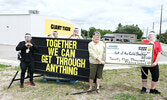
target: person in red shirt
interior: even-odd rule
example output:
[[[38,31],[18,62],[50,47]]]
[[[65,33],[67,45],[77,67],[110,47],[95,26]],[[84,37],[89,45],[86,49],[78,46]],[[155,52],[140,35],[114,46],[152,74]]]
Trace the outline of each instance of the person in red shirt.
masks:
[[[159,77],[159,69],[158,62],[160,58],[162,50],[160,43],[156,41],[156,35],[154,31],[150,31],[152,32],[149,32],[149,39],[147,40],[143,40],[142,43],[150,43],[154,45],[154,49],[153,62],[152,66],[148,67],[146,67],[142,66],[141,70],[142,76],[141,74],[142,78],[142,88],[141,93],[146,93],[147,78],[148,74],[148,70],[150,70],[152,78],[151,84],[151,88],[149,93],[157,94],[161,94],[157,89],[156,91],[155,87],[158,81]]]

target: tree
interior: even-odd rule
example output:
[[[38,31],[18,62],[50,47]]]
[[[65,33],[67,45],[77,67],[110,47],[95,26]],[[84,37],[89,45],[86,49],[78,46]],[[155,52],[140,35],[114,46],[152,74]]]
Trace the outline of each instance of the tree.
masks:
[[[123,25],[120,23],[119,23],[117,28],[115,32],[113,33],[132,33],[137,34],[137,38],[140,39],[141,39],[141,38],[143,34],[142,30],[137,26],[139,25],[133,25],[135,24],[131,25]]]
[[[94,27],[90,27],[89,30],[89,37],[92,37],[94,32],[96,31],[96,28]]]
[[[101,29],[97,29],[94,27],[90,27],[89,30],[89,37],[93,37],[92,36],[95,31],[99,31],[101,35],[102,38],[106,33],[111,33],[109,34],[114,33],[110,30],[107,30],[103,29],[105,30]]]
[[[160,42],[167,44],[167,29],[165,33],[161,33],[161,37]],[[157,35],[157,39],[159,39],[159,35]]]
[[[88,36],[88,31],[87,30],[81,29],[81,36],[83,37]]]

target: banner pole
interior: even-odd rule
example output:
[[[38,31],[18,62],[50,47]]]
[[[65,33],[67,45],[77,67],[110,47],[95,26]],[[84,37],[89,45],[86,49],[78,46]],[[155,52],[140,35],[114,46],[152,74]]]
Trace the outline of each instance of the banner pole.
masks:
[[[19,71],[17,71],[12,80],[8,87],[8,90],[10,88],[12,84],[15,79],[15,78],[17,75]]]
[[[91,89],[93,90],[79,92],[73,93],[69,94],[71,93],[66,93],[66,95],[74,95],[86,93],[90,93],[94,91],[98,91],[100,89]]]

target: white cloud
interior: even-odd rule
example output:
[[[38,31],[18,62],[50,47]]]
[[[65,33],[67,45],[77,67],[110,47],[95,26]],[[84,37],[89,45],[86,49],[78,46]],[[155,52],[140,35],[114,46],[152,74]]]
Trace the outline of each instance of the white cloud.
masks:
[[[46,15],[50,15],[59,16],[66,18],[81,26],[82,28],[87,29],[92,26],[95,26],[96,28],[109,29],[113,31],[115,30],[117,26],[120,21],[123,25],[130,24],[138,24],[138,25],[145,33],[148,26],[150,31],[152,28],[152,23],[155,22],[155,30],[158,34],[159,30],[160,11],[160,7],[162,3],[164,6],[163,18],[164,22],[162,28],[162,32],[164,32],[167,28],[167,14],[167,10],[166,6],[167,2],[166,0],[0,0],[0,12],[3,13],[28,13],[28,10],[32,9],[36,9],[40,11],[40,14]]]

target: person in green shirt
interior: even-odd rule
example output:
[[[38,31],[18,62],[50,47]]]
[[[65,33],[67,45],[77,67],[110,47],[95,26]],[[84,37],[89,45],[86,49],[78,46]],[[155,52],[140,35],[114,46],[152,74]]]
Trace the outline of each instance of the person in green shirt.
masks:
[[[93,33],[93,37],[91,42],[88,45],[89,56],[90,70],[89,79],[89,83],[90,87],[89,87],[88,91],[91,90],[92,90],[93,80],[95,79],[95,75],[97,77],[96,80],[97,87],[98,91],[98,93],[101,93],[100,88],[99,90],[100,85],[100,81],[102,80],[100,80],[102,77],[103,68],[105,63],[104,59],[105,51],[105,46],[103,42],[101,41],[100,40],[100,32],[97,31]]]

